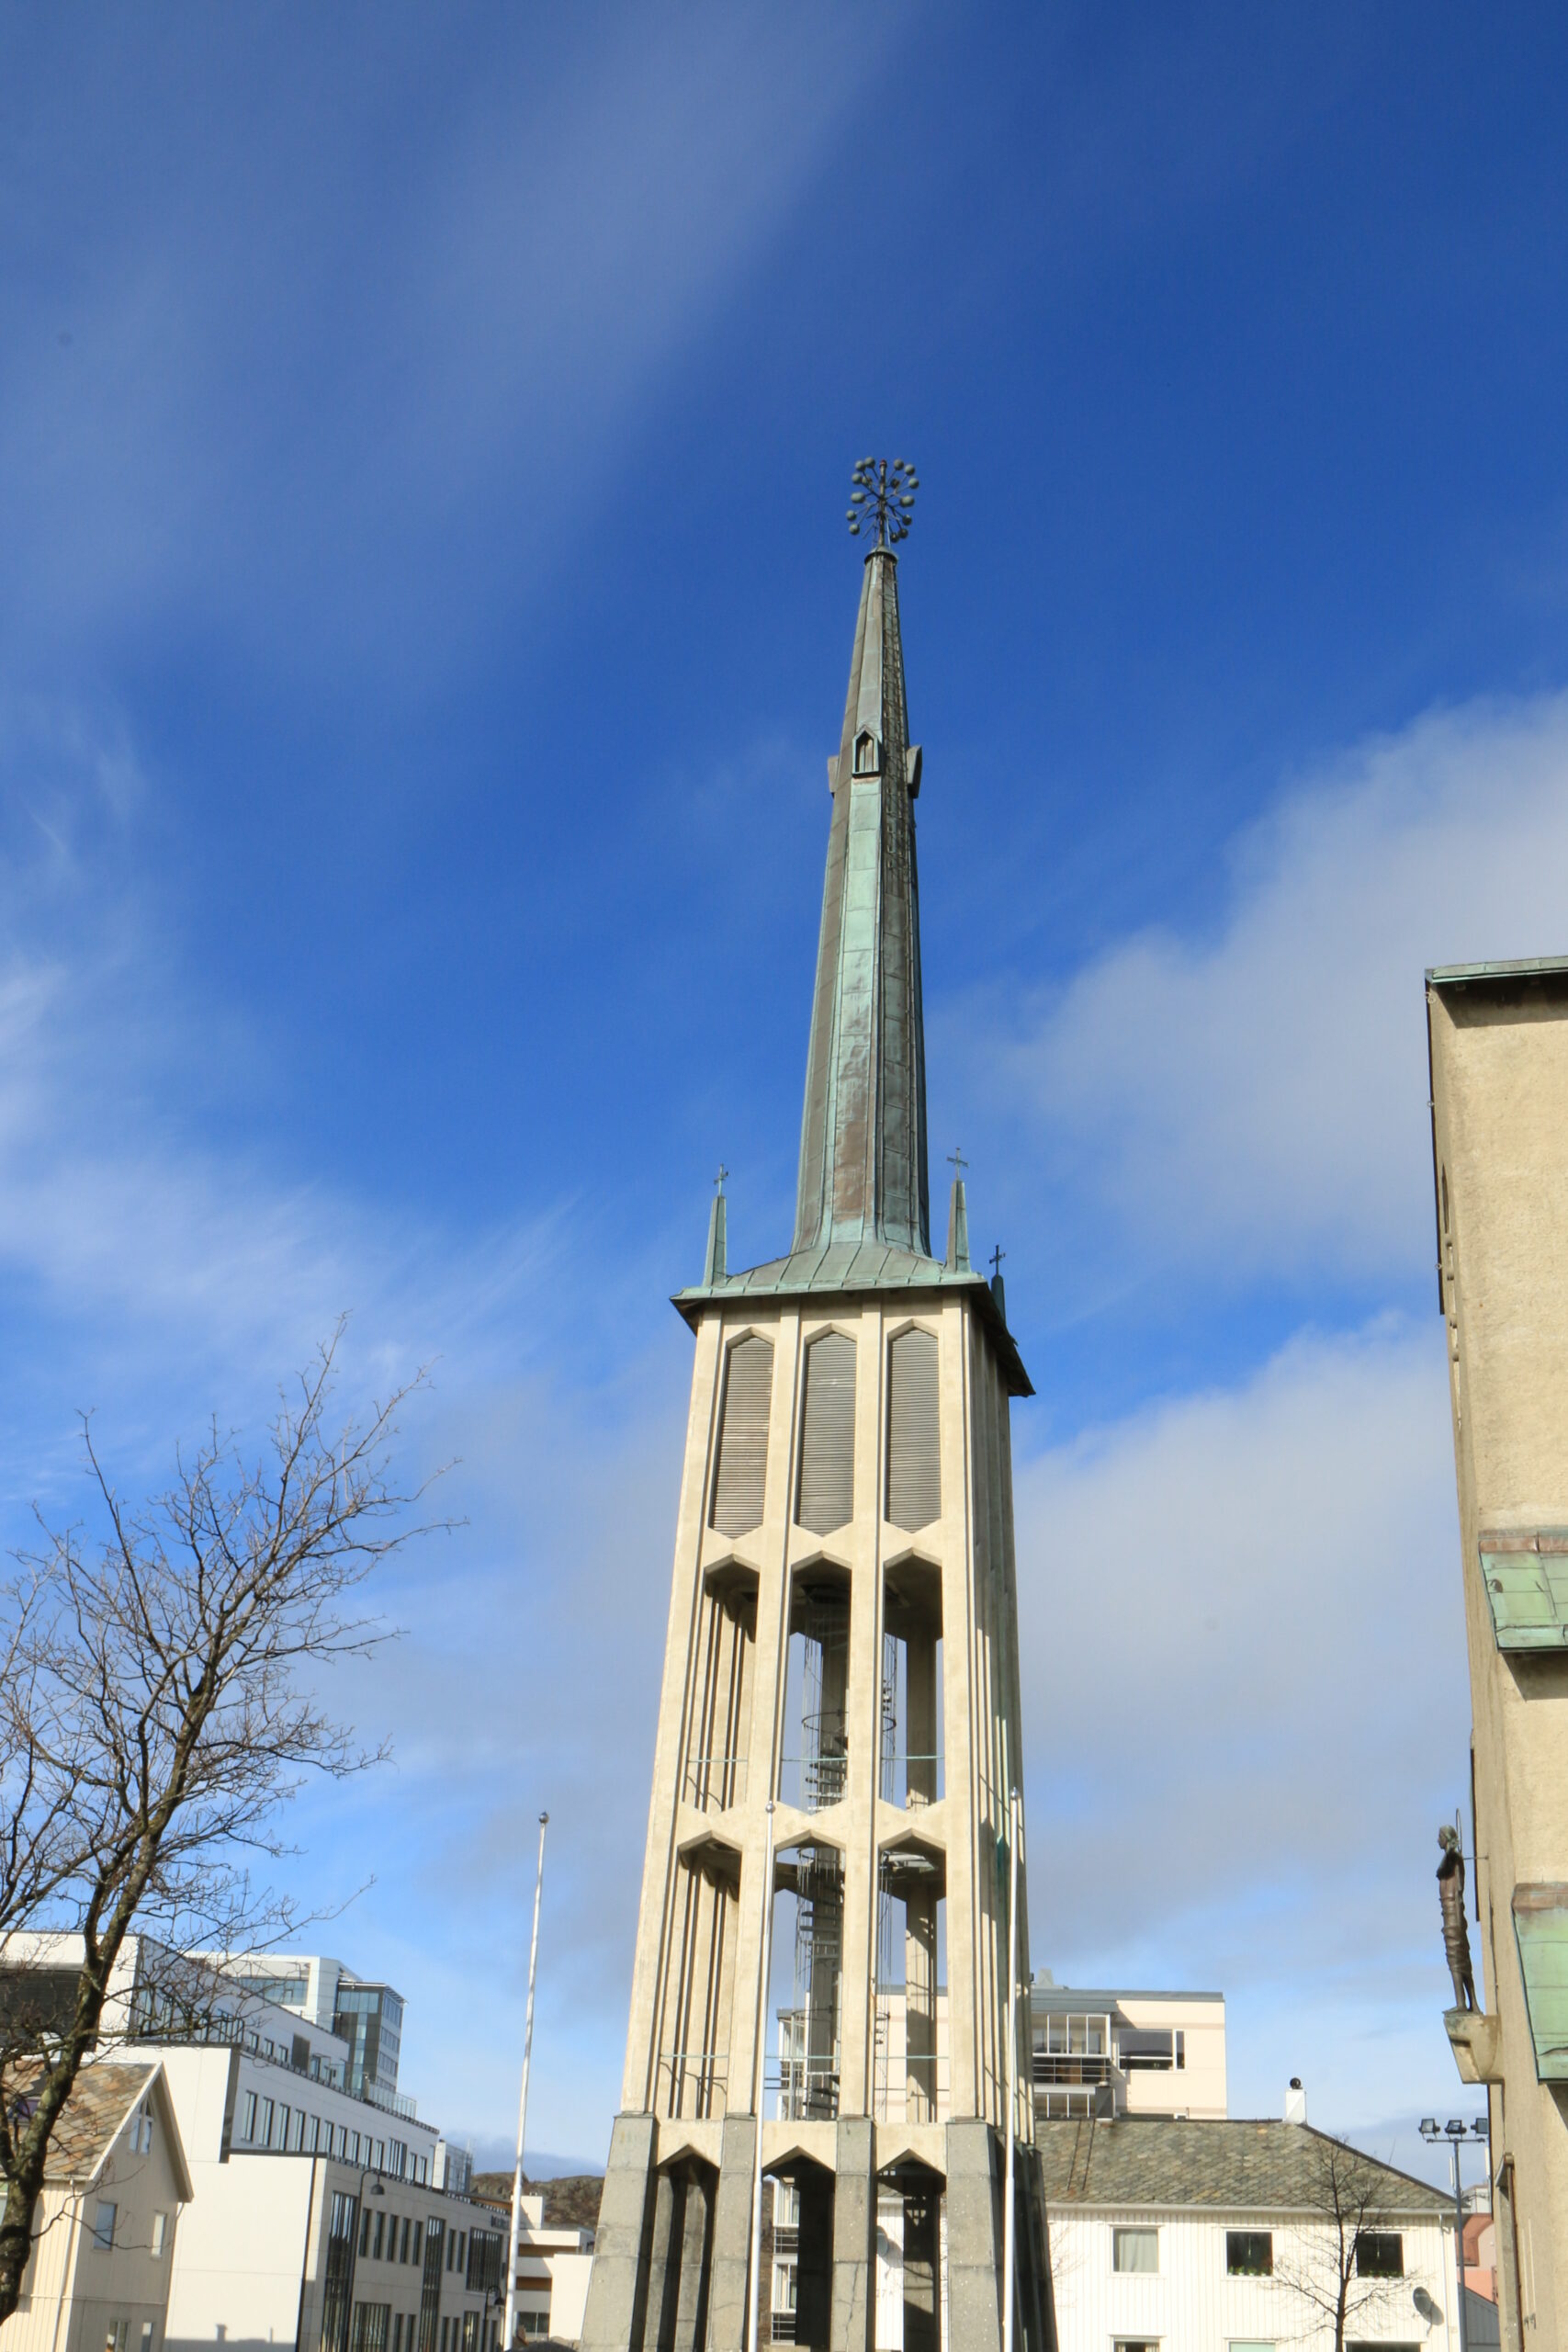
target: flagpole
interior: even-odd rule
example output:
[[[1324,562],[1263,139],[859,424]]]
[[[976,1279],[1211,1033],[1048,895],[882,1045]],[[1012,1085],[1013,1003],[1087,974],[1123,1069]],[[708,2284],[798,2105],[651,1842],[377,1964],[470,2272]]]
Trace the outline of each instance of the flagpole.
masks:
[[[516,2326],[516,2283],[520,2237],[525,2129],[534,2017],[540,1911],[547,1812],[540,1812],[539,1840],[526,2002],[525,2045],[521,2080],[504,2318],[504,2352],[512,2352]]]
[[[768,1983],[770,1974],[773,1909],[774,1807],[771,1798],[766,1804],[766,1838],[760,1994],[755,2070],[754,2127],[755,2131],[750,2254],[750,2292],[746,2340],[748,2352],[758,2352],[761,2285],[759,2278],[762,2170],[762,2111],[765,2095],[766,2042],[768,2027]]]

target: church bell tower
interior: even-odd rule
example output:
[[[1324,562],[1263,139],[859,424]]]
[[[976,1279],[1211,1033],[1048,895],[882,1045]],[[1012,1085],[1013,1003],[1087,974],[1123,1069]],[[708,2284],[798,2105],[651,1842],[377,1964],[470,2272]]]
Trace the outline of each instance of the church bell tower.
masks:
[[[895,547],[908,528],[913,469],[868,460],[856,469],[851,528],[875,533],[864,563],[840,744],[828,766],[832,807],[808,1057],[795,1237],[786,1257],[729,1272],[723,1192],[715,1199],[703,1280],[675,1297],[695,1347],[623,2090],[606,2175],[582,2343],[585,2352],[736,2352],[780,2339],[834,2352],[1048,2352],[1049,2284],[1030,2086],[1028,1998],[1017,2001],[1015,2065],[1009,2052],[1010,1887],[1016,1883],[1016,1982],[1027,1985],[1020,1695],[1009,1411],[1032,1388],[1006,1321],[1001,1285],[970,1268],[962,1163],[953,1182],[945,1257],[931,1255],[915,828],[922,755],[908,739]],[[1005,2193],[1012,2079],[1013,2196]],[[794,2310],[774,2321],[777,2276]]]

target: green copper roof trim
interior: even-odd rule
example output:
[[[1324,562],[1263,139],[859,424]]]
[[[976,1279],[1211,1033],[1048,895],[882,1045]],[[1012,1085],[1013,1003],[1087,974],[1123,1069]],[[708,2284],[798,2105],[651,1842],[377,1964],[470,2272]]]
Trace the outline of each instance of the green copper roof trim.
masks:
[[[1568,1883],[1539,1883],[1515,1886],[1512,1901],[1513,1918],[1539,2078],[1541,2082],[1568,2082]]]
[[[1488,962],[1428,968],[1425,976],[1428,984],[1439,986],[1490,979],[1525,978],[1568,972],[1568,955],[1498,962]]]
[[[1562,1651],[1568,1646],[1568,1531],[1541,1530],[1517,1533],[1487,1533],[1479,1544],[1480,1566],[1498,1649],[1503,1652]]]
[[[1015,1341],[998,1307],[990,1283],[979,1272],[956,1272],[934,1259],[869,1242],[797,1253],[715,1282],[688,1286],[673,1295],[672,1304],[694,1329],[704,1309],[715,1305],[743,1305],[749,1299],[840,1298],[885,1293],[916,1294],[910,1305],[945,1294],[959,1294],[970,1298],[995,1347],[1010,1395],[1029,1396],[1035,1394]]]

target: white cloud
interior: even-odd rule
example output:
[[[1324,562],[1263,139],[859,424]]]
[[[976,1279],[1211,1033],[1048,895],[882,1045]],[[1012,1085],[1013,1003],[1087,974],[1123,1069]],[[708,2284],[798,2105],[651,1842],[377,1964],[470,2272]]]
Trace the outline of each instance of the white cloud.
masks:
[[[1233,844],[1225,911],[1209,933],[1155,928],[1111,948],[1020,1025],[995,1074],[1031,1101],[1090,1221],[1110,1204],[1139,1253],[1289,1275],[1315,1267],[1401,1279],[1424,1267],[1432,1253],[1432,1219],[1422,976],[1427,966],[1568,951],[1568,699],[1480,704],[1429,716],[1305,780]]]
[[[30,96],[39,156],[10,233],[19,258],[0,305],[8,391],[0,430],[0,487],[8,516],[0,584],[15,662],[176,626],[183,643],[218,632],[277,665],[340,676],[344,660],[372,658],[380,694],[418,687],[516,617],[516,588],[540,589],[568,532],[590,529],[615,502],[660,382],[795,203],[875,67],[897,19],[864,11],[848,45],[832,13],[703,7],[670,14],[551,21],[515,12],[454,46],[448,24],[391,9],[378,25],[375,72],[360,38],[323,31],[303,73],[293,47],[229,18],[161,46],[155,30],[85,85],[75,52],[55,52]],[[128,94],[147,76],[158,102],[140,111]]]
[[[1371,2121],[1416,2096],[1406,2066],[1425,2005],[1432,2064],[1446,2057],[1438,2016],[1445,1986],[1433,1884],[1436,1824],[1469,1795],[1465,1655],[1443,1359],[1438,1334],[1390,1322],[1351,1338],[1301,1338],[1238,1387],[1175,1398],[1044,1456],[1018,1474],[1021,1633],[1028,1748],[1032,1958],[1079,1983],[1194,1983],[1227,1991],[1237,2007],[1232,2053],[1237,2111],[1271,2111],[1290,2073],[1313,2074],[1323,2091],[1319,2115]]]

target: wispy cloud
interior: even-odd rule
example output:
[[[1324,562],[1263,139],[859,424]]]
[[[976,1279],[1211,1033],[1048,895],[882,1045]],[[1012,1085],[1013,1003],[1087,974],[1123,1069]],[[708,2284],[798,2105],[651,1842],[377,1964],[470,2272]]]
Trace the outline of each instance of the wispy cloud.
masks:
[[[312,72],[299,73],[296,44],[229,25],[223,70],[189,19],[141,30],[118,61],[130,80],[200,86],[200,103],[156,107],[157,153],[125,133],[125,87],[114,73],[62,78],[73,110],[53,143],[70,160],[19,184],[9,215],[13,267],[0,321],[7,368],[0,481],[8,520],[0,588],[13,652],[56,663],[172,626],[321,680],[373,660],[379,693],[410,691],[482,654],[518,594],[544,587],[568,526],[589,530],[614,506],[668,369],[789,213],[876,63],[893,16],[867,11],[848,45],[830,12],[702,8],[653,17],[547,19],[467,20],[460,74],[450,53],[457,20],[384,11],[376,27],[385,70],[366,73],[363,31],[313,26]]]
[[[1360,2021],[1389,2018],[1430,1996],[1429,2059],[1439,2045],[1441,1959],[1431,1884],[1436,1826],[1468,1792],[1464,1646],[1442,1351],[1435,1336],[1395,1321],[1343,1338],[1303,1336],[1236,1385],[1178,1397],[1049,1453],[1021,1472],[1018,1497],[1022,1657],[1030,1748],[1032,1931],[1035,1959],[1083,1982],[1199,1982],[1242,1994],[1253,2030],[1232,2047],[1246,2111],[1269,2111],[1300,2049],[1307,1986],[1339,2018],[1313,2061],[1338,2116],[1369,2120],[1401,2104],[1410,2080],[1348,2048]]]
[[[1438,712],[1303,780],[1233,844],[1224,912],[1213,927],[1160,926],[1122,942],[1011,1022],[990,1066],[997,1089],[1021,1091],[1042,1123],[1047,1163],[1076,1220],[1103,1231],[1107,1216],[1135,1262],[1301,1279],[1315,1271],[1406,1283],[1431,1257],[1431,1210],[1421,972],[1431,965],[1568,948],[1560,877],[1568,867],[1568,701],[1555,697]]]

